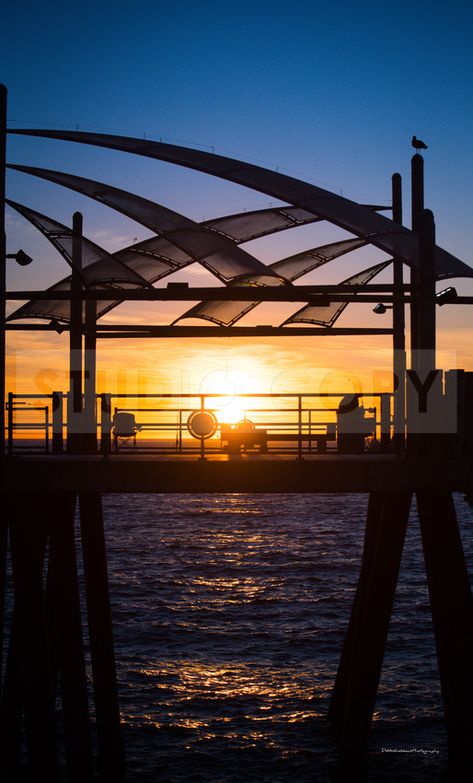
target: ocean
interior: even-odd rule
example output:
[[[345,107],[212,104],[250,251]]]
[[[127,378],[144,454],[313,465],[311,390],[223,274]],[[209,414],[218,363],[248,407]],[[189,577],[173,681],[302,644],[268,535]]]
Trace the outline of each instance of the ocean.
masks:
[[[337,758],[326,715],[359,571],[367,502],[365,495],[266,495],[262,494],[174,495],[110,495],[103,498],[122,721],[127,754],[129,783],[295,783],[354,779],[337,770]],[[446,739],[428,594],[414,503],[409,526],[370,740],[366,772],[366,781],[440,781],[446,761]],[[473,566],[472,511],[457,494],[456,504],[468,566]]]

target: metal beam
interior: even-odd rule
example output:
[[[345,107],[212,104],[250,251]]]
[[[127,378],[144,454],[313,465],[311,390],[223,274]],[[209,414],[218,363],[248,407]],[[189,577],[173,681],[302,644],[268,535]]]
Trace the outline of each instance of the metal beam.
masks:
[[[238,326],[227,327],[213,326],[157,326],[128,328],[112,326],[102,331],[98,326],[97,338],[170,338],[185,338],[194,337],[198,338],[211,337],[267,337],[321,336],[387,335],[392,335],[392,329],[372,328],[342,328],[306,327]]]
[[[125,301],[197,301],[201,300],[242,301],[306,302],[314,296],[321,295],[330,296],[334,302],[336,297],[345,297],[337,301],[350,301],[356,297],[358,301],[359,293],[376,295],[371,301],[379,301],[379,294],[393,295],[394,286],[390,284],[363,284],[355,285],[336,285],[289,286],[221,287],[179,287],[125,290],[121,289],[86,289],[79,295],[82,300]],[[5,294],[6,301],[40,299],[45,301],[73,299],[77,295],[72,291],[55,291],[50,289],[45,291],[37,290],[24,290],[10,291]],[[403,289],[406,294],[412,289],[406,284]]]
[[[253,327],[196,326],[140,325],[102,325],[98,324],[96,337],[114,337],[123,335],[130,338],[143,337],[194,337],[221,336],[225,337],[264,336],[302,336],[325,335],[329,336],[354,335],[392,334],[392,328],[374,328],[304,327],[257,326]],[[28,324],[8,324],[5,328],[9,331],[38,331],[51,333],[56,330],[48,324]],[[62,331],[67,332],[71,329],[69,324],[61,324]]]

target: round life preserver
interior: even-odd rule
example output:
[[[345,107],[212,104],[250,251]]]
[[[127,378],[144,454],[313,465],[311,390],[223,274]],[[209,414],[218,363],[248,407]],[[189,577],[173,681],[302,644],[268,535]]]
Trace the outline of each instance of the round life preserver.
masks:
[[[206,439],[212,437],[218,429],[218,420],[213,412],[205,410],[195,410],[189,416],[187,422],[187,427],[190,434],[197,439]]]

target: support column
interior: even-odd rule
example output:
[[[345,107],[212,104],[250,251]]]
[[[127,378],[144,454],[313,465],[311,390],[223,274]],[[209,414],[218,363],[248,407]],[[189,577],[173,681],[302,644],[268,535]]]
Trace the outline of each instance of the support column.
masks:
[[[405,313],[403,283],[403,259],[394,255],[393,262],[393,283],[394,287],[393,298],[393,373],[394,377],[393,418],[394,429],[393,442],[394,450],[398,452],[403,451],[405,444],[405,409],[406,405],[405,384],[406,362],[405,339]],[[402,182],[400,174],[395,173],[392,178],[392,195],[393,221],[402,226]]]
[[[5,386],[6,364],[6,334],[5,327],[6,305],[5,299],[6,287],[6,246],[5,223],[5,181],[6,147],[7,99],[7,88],[0,83],[0,461],[5,453]]]
[[[421,155],[417,153],[411,159],[411,230],[416,233],[419,231],[424,208],[424,161]],[[411,292],[410,320],[411,364],[411,369],[417,369],[417,364],[419,344],[418,305],[418,300],[416,292]],[[419,284],[419,271],[415,267],[411,267],[411,284]]]
[[[360,574],[358,581],[354,600],[334,686],[327,716],[336,731],[340,730],[343,720],[346,707],[347,693],[355,630],[359,623],[359,618],[364,610],[370,578],[384,499],[384,494],[379,492],[373,492],[369,494],[365,534]]]
[[[117,781],[125,771],[125,757],[121,734],[112,626],[103,520],[101,494],[94,492],[80,492],[79,499],[82,541],[91,657],[93,674],[99,756],[99,770],[103,777],[110,775]]]
[[[6,580],[6,569],[7,561],[8,539],[9,509],[10,509],[9,496],[4,492],[2,499],[2,508],[0,514],[0,689],[2,680],[3,666],[5,619],[5,602]]]
[[[111,395],[103,392],[100,396],[101,402],[101,433],[100,450],[102,454],[107,455],[111,453],[111,434],[112,428],[111,405]]]
[[[64,739],[68,781],[72,783],[86,783],[93,779],[93,763],[88,706],[87,685],[83,642],[74,529],[74,515],[76,503],[76,493],[58,493],[52,494],[48,502],[49,521],[49,556],[47,582],[47,611],[54,668],[59,677],[64,727]]]
[[[70,382],[68,399],[67,440],[68,451],[77,452],[81,450],[82,417],[83,410],[82,397],[82,374],[83,370],[82,349],[83,301],[80,297],[70,297]],[[82,235],[83,219],[81,213],[77,212],[73,214],[73,236],[71,286],[71,293],[79,295],[82,290],[82,279],[81,275],[82,263]]]
[[[466,759],[471,772],[471,749],[473,737],[473,601],[451,492],[417,492],[417,498],[425,562],[436,645],[447,732],[450,760]]]
[[[64,396],[62,392],[52,392],[52,422],[53,426],[52,437],[52,453],[63,453],[63,398]]]
[[[336,728],[337,737],[342,751],[358,753],[365,748],[375,703],[399,570],[411,500],[411,493],[384,493],[382,510],[378,518],[376,538],[371,556],[371,563],[362,575],[363,584],[360,577],[359,599],[353,615],[350,649],[348,654],[345,696],[339,710]],[[371,541],[368,549],[374,545]],[[376,526],[373,520],[373,531]]]
[[[419,228],[419,281],[420,289],[418,301],[418,346],[420,351],[419,368],[422,373],[422,380],[431,370],[435,370],[436,360],[435,354],[436,348],[436,317],[435,278],[435,226],[433,214],[430,210],[424,210]]]
[[[0,757],[8,763],[18,760],[20,744],[21,718],[24,713],[29,762],[34,780],[58,781],[58,766],[55,729],[53,675],[45,608],[43,574],[47,528],[46,496],[42,494],[17,494],[12,497],[10,535],[14,592],[14,606],[9,649],[2,700],[0,737],[2,742]]]
[[[97,426],[96,403],[96,317],[97,303],[92,300],[87,300],[85,304],[84,377],[85,405],[85,451],[95,453],[97,450]]]

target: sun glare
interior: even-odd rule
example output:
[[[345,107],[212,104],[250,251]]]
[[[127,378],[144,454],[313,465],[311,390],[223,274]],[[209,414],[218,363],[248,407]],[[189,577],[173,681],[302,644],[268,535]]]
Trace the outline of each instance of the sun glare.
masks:
[[[233,424],[245,418],[248,407],[255,402],[250,398],[242,397],[238,395],[254,392],[257,378],[253,379],[250,374],[243,371],[236,372],[227,369],[223,370],[214,370],[210,372],[202,379],[199,389],[199,394],[214,395],[223,395],[208,400],[205,406],[213,408],[216,412],[220,421]]]

